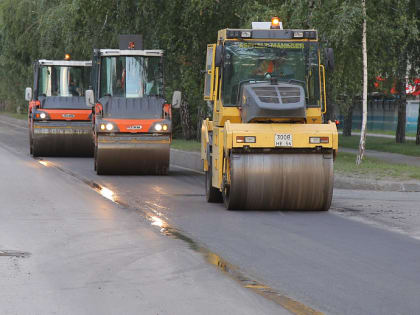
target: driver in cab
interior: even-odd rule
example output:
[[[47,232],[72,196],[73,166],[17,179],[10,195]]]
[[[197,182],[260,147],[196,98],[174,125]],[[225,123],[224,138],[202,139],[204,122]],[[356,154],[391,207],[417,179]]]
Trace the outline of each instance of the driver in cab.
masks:
[[[258,67],[254,70],[254,74],[259,75],[266,75],[267,73],[271,74],[274,72],[275,66],[275,61],[273,60],[263,59],[265,60],[260,61]]]
[[[280,58],[272,60],[268,59],[264,59],[259,61],[259,63],[257,67],[252,74],[257,75],[266,76],[268,73],[270,76],[283,77],[293,76],[293,71],[290,67],[285,64],[286,58],[282,57],[280,57]]]

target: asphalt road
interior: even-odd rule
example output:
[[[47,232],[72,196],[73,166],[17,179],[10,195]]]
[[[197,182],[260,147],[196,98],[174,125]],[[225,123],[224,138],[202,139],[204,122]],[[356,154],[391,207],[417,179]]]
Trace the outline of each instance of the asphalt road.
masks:
[[[14,149],[21,139],[13,133],[6,133],[2,125],[0,131],[0,314],[200,314],[289,314],[286,310],[228,277],[206,262],[201,253],[188,248],[183,241],[163,236],[157,226],[132,209],[118,205],[104,198],[93,189],[74,177],[48,167]],[[15,141],[8,142],[9,138],[13,135]]]
[[[75,213],[59,213],[47,202],[47,215],[52,230],[55,222],[59,225],[52,234],[35,233],[28,242],[26,234],[22,233],[15,249],[30,251],[25,243],[34,244],[48,242],[49,246],[43,250],[47,262],[51,255],[71,255],[82,249],[82,258],[95,249],[95,262],[111,260],[113,266],[127,266],[124,249],[115,256],[101,249],[107,243],[126,243],[130,249],[142,246],[144,251],[159,251],[159,245],[173,250],[166,255],[187,258],[176,262],[181,265],[186,263],[184,271],[188,275],[191,267],[187,262],[203,254],[197,247],[204,248],[205,253],[215,253],[222,261],[238,268],[242,274],[282,296],[286,296],[315,310],[329,314],[420,314],[420,241],[416,238],[419,229],[411,231],[407,235],[368,223],[364,219],[353,220],[334,211],[355,213],[368,204],[370,209],[380,211],[386,206],[392,205],[392,210],[404,207],[420,211],[420,197],[418,193],[400,193],[335,190],[332,211],[323,213],[268,211],[226,211],[222,205],[207,204],[204,199],[204,182],[202,176],[173,166],[169,176],[95,176],[91,158],[46,158],[46,167],[30,159],[27,152],[26,129],[6,127],[0,123],[0,146],[11,152],[16,160],[30,167],[36,166],[36,179],[53,183],[37,191],[41,199],[51,195],[50,189],[58,190],[63,181],[71,181],[72,190],[61,190],[57,198],[74,205]],[[223,269],[218,275],[217,281],[227,281],[235,290],[223,286],[218,288],[227,290],[225,304],[235,301],[243,308],[232,312],[244,314],[243,310],[260,314],[271,313],[274,303],[265,304],[260,296],[233,283],[228,276],[239,278]],[[80,269],[87,268],[86,274],[103,285],[103,280],[89,274],[91,263],[79,264],[77,259],[60,273],[52,268],[57,274],[50,279],[59,282],[61,277],[66,278],[65,273],[71,271],[83,279]],[[109,208],[111,203],[102,199],[88,185],[107,188],[104,194],[123,205],[119,207],[113,204],[111,214],[94,204],[105,202]],[[9,184],[2,184],[2,193],[13,201],[18,198],[22,208],[36,206],[34,199],[13,197],[8,192]],[[3,238],[7,235],[14,239],[17,232],[10,224],[0,223],[0,245],[4,245]],[[175,301],[183,289],[177,281],[173,285],[163,300]],[[11,157],[1,151],[1,156],[8,156],[6,166],[10,178],[19,172],[10,161]],[[152,241],[142,234],[152,233],[146,228],[150,223],[161,228],[161,236],[156,236],[160,229],[154,230]],[[86,213],[102,219],[91,229],[89,220],[83,220]],[[141,284],[140,280],[126,284],[119,278],[119,284],[126,290]],[[1,223],[10,219],[15,211],[0,211]],[[246,297],[247,305],[235,296],[229,296],[231,291]],[[136,264],[137,268],[130,268],[130,275],[144,271]],[[127,301],[136,297],[131,293],[119,295]],[[83,290],[74,285],[75,296],[82,295]],[[157,299],[151,290],[147,295],[153,302]],[[190,300],[191,305],[201,304],[202,299]],[[67,221],[74,222],[63,229],[58,228]],[[106,225],[119,225],[109,233]],[[104,284],[109,290],[113,285],[113,279]],[[216,313],[231,314],[232,310],[224,309]],[[30,262],[36,255],[19,260]],[[76,301],[91,302],[89,298],[80,298]],[[212,272],[201,265],[194,268]],[[53,288],[48,288],[52,298],[55,294]],[[20,225],[22,220],[13,219],[13,223]],[[249,294],[259,302],[248,300]],[[185,241],[172,240],[174,235]],[[260,309],[247,309],[250,304]],[[104,265],[100,269],[111,273]],[[276,306],[275,311],[282,312],[282,308]],[[65,236],[67,243],[58,241]],[[145,220],[133,219],[134,214],[139,217]],[[12,286],[13,277],[6,282]],[[33,271],[35,278],[39,266]],[[178,233],[169,233],[174,228]],[[216,299],[222,295],[214,293]],[[125,279],[132,278],[125,273]],[[56,242],[49,239],[58,237]],[[219,278],[227,275],[226,280]]]

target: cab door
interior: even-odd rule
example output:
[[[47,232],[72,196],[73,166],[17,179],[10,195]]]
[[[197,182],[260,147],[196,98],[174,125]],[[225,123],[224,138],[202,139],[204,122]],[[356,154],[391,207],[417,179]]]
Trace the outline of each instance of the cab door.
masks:
[[[216,44],[209,44],[207,47],[206,65],[205,72],[204,94],[204,100],[211,101],[213,101],[215,97],[214,93],[215,69],[214,65],[215,53]]]

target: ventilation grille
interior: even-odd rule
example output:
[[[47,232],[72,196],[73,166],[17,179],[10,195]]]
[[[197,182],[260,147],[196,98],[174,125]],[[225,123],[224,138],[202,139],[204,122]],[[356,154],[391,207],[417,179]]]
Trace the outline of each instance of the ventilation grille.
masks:
[[[267,86],[265,87],[254,87],[253,89],[256,94],[259,98],[261,102],[268,103],[274,103],[278,104],[280,102],[279,100],[277,91],[275,86]]]
[[[299,88],[289,87],[279,87],[277,88],[281,96],[283,104],[284,103],[298,103],[300,100],[300,90]]]
[[[268,103],[275,103],[280,104],[279,95],[281,98],[281,103],[287,104],[292,103],[298,103],[300,100],[300,89],[293,87],[285,87],[268,86],[264,87],[254,87],[253,89],[256,94],[259,98],[261,102]]]

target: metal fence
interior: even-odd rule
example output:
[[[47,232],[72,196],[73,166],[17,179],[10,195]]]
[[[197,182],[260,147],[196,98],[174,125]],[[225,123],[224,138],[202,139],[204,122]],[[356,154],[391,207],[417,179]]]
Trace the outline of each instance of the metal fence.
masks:
[[[368,101],[368,114],[367,129],[373,131],[375,130],[380,131],[395,131],[397,126],[398,108],[397,102],[392,99],[374,99]],[[416,133],[419,110],[419,100],[411,100],[407,102],[406,117],[406,133]],[[361,128],[362,116],[362,112],[361,105],[359,104],[355,106],[353,111],[352,124],[352,129],[357,130]],[[339,114],[339,120],[343,120],[343,116]]]

